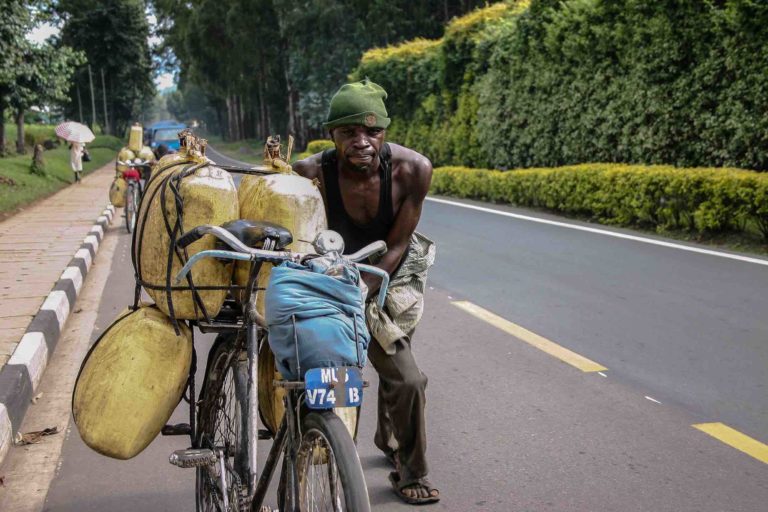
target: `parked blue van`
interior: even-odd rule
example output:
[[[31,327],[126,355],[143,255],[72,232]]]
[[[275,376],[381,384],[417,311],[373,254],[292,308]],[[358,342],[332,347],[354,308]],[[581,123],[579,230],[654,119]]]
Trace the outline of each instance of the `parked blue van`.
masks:
[[[173,120],[160,121],[149,126],[146,130],[146,135],[149,145],[154,152],[161,143],[165,145],[171,150],[178,151],[180,147],[178,136],[178,132],[186,128],[186,125]]]

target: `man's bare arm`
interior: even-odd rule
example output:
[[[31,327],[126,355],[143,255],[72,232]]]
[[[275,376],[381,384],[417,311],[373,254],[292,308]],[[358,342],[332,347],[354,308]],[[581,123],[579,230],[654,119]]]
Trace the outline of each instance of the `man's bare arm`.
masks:
[[[410,239],[419,222],[424,200],[428,192],[432,175],[432,164],[419,154],[419,158],[410,163],[409,176],[405,183],[406,195],[386,240],[388,250],[376,266],[391,274],[396,270],[408,247]],[[362,274],[369,288],[369,297],[379,289],[380,279],[369,274]]]
[[[295,162],[292,166],[293,171],[306,178],[311,179],[319,178],[322,164],[321,163],[322,154],[320,153]]]

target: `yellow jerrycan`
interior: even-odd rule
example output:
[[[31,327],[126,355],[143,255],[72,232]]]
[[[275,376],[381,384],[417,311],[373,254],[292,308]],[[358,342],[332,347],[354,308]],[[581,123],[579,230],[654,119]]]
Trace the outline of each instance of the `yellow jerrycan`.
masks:
[[[154,162],[156,159],[155,154],[149,146],[143,146],[141,150],[138,152],[137,157],[146,162]]]
[[[127,162],[132,160],[136,157],[135,153],[128,148],[124,147],[118,152],[117,160],[123,162]],[[127,170],[127,166],[119,164],[116,164],[116,169],[120,172]]]
[[[109,194],[109,199],[111,204],[116,207],[125,207],[125,192],[127,188],[127,182],[122,176],[122,174],[118,172],[115,177],[110,187]]]
[[[313,252],[312,242],[320,231],[327,229],[326,213],[322,196],[317,183],[296,174],[287,162],[290,158],[290,141],[288,157],[281,155],[279,138],[269,138],[265,147],[265,165],[279,173],[259,176],[252,175],[243,177],[238,192],[240,204],[240,218],[271,222],[287,228],[293,234],[293,242],[287,248],[297,252]],[[284,390],[273,385],[273,381],[282,377],[275,367],[274,357],[267,344],[263,344],[259,354],[259,407],[264,424],[272,433],[276,432],[284,413],[283,398]],[[340,408],[335,410],[353,436],[356,429],[357,410],[353,408]],[[235,269],[235,283],[246,287],[249,266],[239,261]],[[272,265],[264,262],[258,276],[258,287],[265,288],[269,281]],[[257,303],[257,310],[264,315],[264,294],[260,292]]]
[[[128,147],[132,152],[136,153],[140,152],[143,146],[143,130],[142,126],[138,123],[134,123],[130,129],[129,136]]]
[[[176,238],[194,227],[205,224],[220,225],[239,218],[238,193],[231,174],[217,167],[204,156],[205,139],[198,139],[194,147],[186,153],[186,161],[170,165],[154,173],[146,188],[137,221],[137,228],[132,247],[135,269],[142,284],[162,312],[176,319],[189,320],[216,316],[222,306],[232,279],[232,263],[209,258],[201,260],[192,268],[190,275],[194,286],[202,288],[193,292],[189,287],[189,280],[176,286],[174,278],[183,265],[179,250],[174,250]],[[186,248],[185,260],[198,252],[215,248],[216,240],[212,235],[207,235]],[[181,288],[167,293],[168,285]],[[169,260],[171,261],[170,281],[168,272]]]
[[[192,333],[185,324],[179,323],[180,335],[176,335],[171,320],[154,306],[142,305],[136,311],[124,310],[109,328],[98,339],[85,358],[76,382],[72,402],[73,417],[83,441],[98,453],[118,459],[130,459],[145,449],[159,433],[170,417],[180,400],[186,385],[193,355]]]

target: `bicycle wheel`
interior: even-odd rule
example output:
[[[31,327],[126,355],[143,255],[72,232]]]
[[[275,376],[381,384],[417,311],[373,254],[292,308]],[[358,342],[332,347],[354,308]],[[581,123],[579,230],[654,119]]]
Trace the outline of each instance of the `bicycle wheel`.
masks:
[[[131,182],[126,190],[125,209],[125,214],[126,228],[129,233],[132,233],[135,228],[137,218],[137,214],[139,199],[139,195],[137,186]]]
[[[302,436],[296,460],[299,492],[298,500],[301,512],[329,511],[338,512],[342,511],[359,512],[370,511],[370,503],[363,472],[355,445],[346,427],[339,417],[331,411],[315,411],[307,414],[303,421]]]
[[[197,424],[197,447],[205,449],[211,449],[221,457],[215,465],[198,468],[196,478],[196,503],[198,512],[240,511],[245,510],[243,497],[247,483],[247,446],[244,410],[246,410],[246,372],[239,360],[240,352],[235,336],[220,335],[211,350],[200,395]]]

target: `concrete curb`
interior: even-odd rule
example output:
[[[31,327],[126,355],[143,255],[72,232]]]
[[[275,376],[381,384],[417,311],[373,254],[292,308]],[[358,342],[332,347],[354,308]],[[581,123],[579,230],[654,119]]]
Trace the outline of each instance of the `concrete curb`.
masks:
[[[88,272],[103,240],[105,233],[115,214],[115,207],[109,204],[98,218],[68,265],[27,328],[25,333],[8,361],[0,370],[0,465],[13,444],[14,435],[19,429],[29,404],[41,380],[50,358],[54,351],[62,330],[74,307]]]

